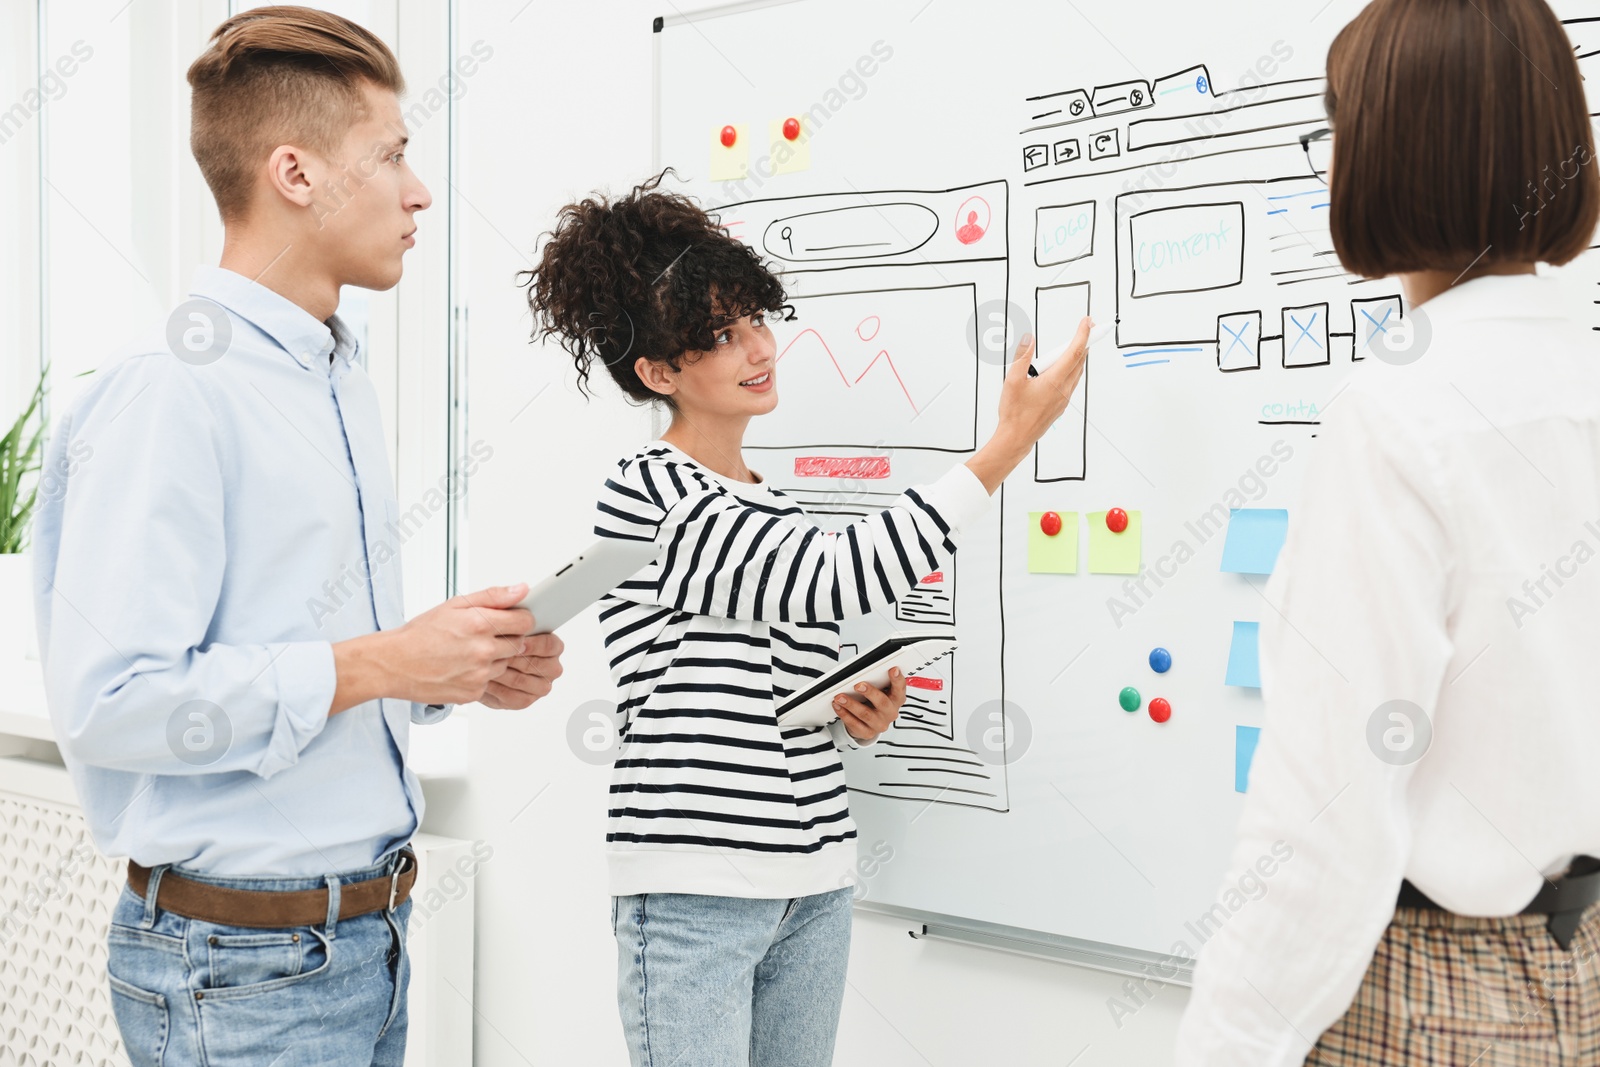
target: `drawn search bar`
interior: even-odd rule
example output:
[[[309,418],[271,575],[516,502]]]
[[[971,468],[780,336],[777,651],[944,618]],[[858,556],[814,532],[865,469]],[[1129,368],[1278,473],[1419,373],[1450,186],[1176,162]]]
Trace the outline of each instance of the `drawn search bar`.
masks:
[[[890,203],[829,209],[779,218],[768,224],[761,243],[768,254],[782,260],[793,261],[873,259],[904,254],[922,247],[934,236],[939,226],[939,216],[925,205],[908,202]]]

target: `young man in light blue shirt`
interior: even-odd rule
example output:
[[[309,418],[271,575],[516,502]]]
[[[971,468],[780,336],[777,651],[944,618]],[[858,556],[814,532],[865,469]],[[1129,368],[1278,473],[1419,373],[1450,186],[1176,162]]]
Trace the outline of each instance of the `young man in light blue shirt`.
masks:
[[[132,1064],[401,1064],[405,1048],[406,926],[415,863],[406,847],[424,812],[419,782],[405,764],[410,724],[438,721],[458,701],[521,709],[547,693],[559,670],[560,640],[533,636],[520,585],[459,596],[407,622],[403,614],[398,548],[428,515],[401,511],[393,490],[377,399],[352,335],[335,314],[341,285],[391,289],[430,194],[405,163],[400,70],[385,44],[344,18],[299,8],[256,8],[225,21],[188,73],[193,92],[192,148],[221,211],[227,237],[220,267],[203,267],[164,335],[139,340],[105,365],[84,397],[58,418],[47,462],[72,474],[37,517],[36,605],[49,701],[57,735],[96,842],[106,854],[130,856],[129,881],[111,919],[108,968],[115,1014]]]

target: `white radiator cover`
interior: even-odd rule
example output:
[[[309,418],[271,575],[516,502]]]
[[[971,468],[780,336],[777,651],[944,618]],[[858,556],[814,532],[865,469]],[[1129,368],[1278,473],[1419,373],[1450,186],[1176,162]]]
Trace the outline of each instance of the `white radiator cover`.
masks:
[[[106,926],[124,879],[120,865],[99,855],[91,843],[82,814],[65,807],[0,792],[0,1014],[0,1067],[51,1067],[68,1064],[97,1067],[122,1067],[126,1064],[113,1015],[106,980]]]
[[[125,881],[125,863],[106,859],[95,850],[80,811],[60,800],[8,791],[22,782],[51,785],[40,791],[59,798],[66,771],[30,760],[0,758],[0,1067],[127,1067],[111,1006],[106,977],[106,933],[112,907]],[[420,833],[413,843],[419,858],[419,876],[413,892],[407,1067],[453,1066],[472,1063],[473,885],[483,848],[470,842]]]

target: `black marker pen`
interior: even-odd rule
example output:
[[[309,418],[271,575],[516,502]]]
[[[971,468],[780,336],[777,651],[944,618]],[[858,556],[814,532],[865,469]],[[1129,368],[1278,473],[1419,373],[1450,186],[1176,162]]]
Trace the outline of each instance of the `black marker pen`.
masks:
[[[1098,341],[1102,340],[1110,334],[1114,327],[1114,323],[1109,323],[1092,329],[1086,343],[1086,347],[1090,347]],[[1030,378],[1038,377],[1040,373],[1031,360],[1027,371]]]

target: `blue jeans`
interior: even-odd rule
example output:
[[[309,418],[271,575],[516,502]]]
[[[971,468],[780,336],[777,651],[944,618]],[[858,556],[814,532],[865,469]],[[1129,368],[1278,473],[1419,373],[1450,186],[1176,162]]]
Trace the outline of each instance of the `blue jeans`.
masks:
[[[831,1062],[845,983],[851,931],[853,889],[843,889],[794,899],[753,899],[687,894],[647,894],[613,898],[613,924],[618,946],[618,1003],[633,1067],[827,1067]]]
[[[338,921],[339,885],[389,873],[395,862],[392,857],[373,867],[323,878],[215,878],[178,869],[185,878],[228,887],[261,890],[331,889],[329,919],[317,925],[279,929],[242,928],[188,919],[153,906],[164,867],[152,872],[146,899],[124,886],[110,924],[108,971],[115,1017],[132,1067],[177,1067],[355,1065],[400,1067],[404,1057],[409,961],[403,945],[411,901],[395,909]]]

